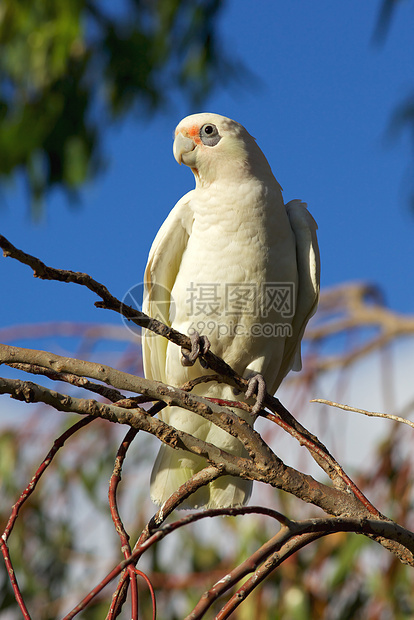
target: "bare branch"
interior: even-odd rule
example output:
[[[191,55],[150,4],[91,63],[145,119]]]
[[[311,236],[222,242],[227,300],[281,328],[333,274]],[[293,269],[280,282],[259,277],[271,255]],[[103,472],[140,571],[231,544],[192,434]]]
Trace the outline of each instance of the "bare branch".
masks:
[[[310,476],[285,465],[270,449],[257,433],[235,415],[224,413],[212,402],[211,407],[216,408],[224,421],[227,415],[232,420],[228,425],[231,431],[236,437],[238,428],[248,431],[264,446],[259,459],[234,456],[210,444],[169,426],[160,420],[153,418],[142,408],[127,409],[95,401],[76,398],[56,392],[30,382],[0,378],[0,393],[10,393],[15,398],[29,402],[42,402],[51,406],[60,411],[71,412],[98,417],[114,422],[125,424],[152,434],[171,447],[184,449],[203,457],[223,470],[227,474],[264,482],[293,494],[305,501],[315,504],[330,514],[354,514],[365,515],[366,509],[354,495],[322,484]],[[187,401],[174,400],[174,403],[189,409]],[[197,406],[190,409],[198,414]],[[200,414],[207,417],[204,409]],[[222,427],[226,429],[227,425],[223,422]],[[185,397],[191,396],[183,391]],[[211,416],[210,420],[215,422],[215,418]],[[206,407],[202,401],[201,406]]]
[[[41,477],[46,469],[48,468],[57,452],[64,444],[68,438],[72,436],[76,432],[88,424],[94,419],[91,415],[85,418],[80,420],[58,437],[54,442],[53,446],[50,450],[33,477],[30,482],[22,493],[14,506],[13,506],[11,515],[1,538],[6,542],[13,528],[19,512],[24,503],[34,491]]]
[[[184,620],[199,620],[216,599],[226,592],[249,573],[253,573],[252,577],[248,579],[225,605],[216,616],[216,620],[225,620],[267,576],[285,560],[298,550],[321,537],[336,532],[353,532],[376,537],[384,536],[401,544],[413,554],[414,550],[414,534],[397,525],[386,521],[350,519],[334,517],[327,519],[315,519],[299,522],[287,521],[276,535],[268,541],[247,559],[217,582],[209,591],[204,593],[195,608]]]
[[[15,597],[16,601],[23,616],[24,620],[32,620],[28,611],[19,587],[13,565],[11,559],[8,547],[6,543],[3,539],[0,539],[0,548],[4,559],[5,565]]]
[[[340,333],[368,327],[377,328],[378,334],[362,344],[355,346],[344,353],[336,355],[319,356],[314,363],[317,371],[324,371],[339,367],[344,368],[370,353],[383,347],[400,336],[414,335],[414,317],[394,312],[384,306],[382,296],[377,287],[363,283],[344,284],[324,291],[321,297],[317,316],[319,320],[310,325],[306,331],[305,337],[307,341],[315,344]]]
[[[171,496],[151,519],[142,532],[134,548],[134,551],[143,544],[176,508],[198,489],[221,476],[223,472],[223,467],[206,466],[202,471],[196,473]],[[111,602],[111,606],[106,620],[112,620],[118,616],[126,599],[128,588],[127,574],[125,570],[119,581]]]
[[[5,257],[11,257],[32,268],[35,277],[47,280],[54,280],[69,283],[74,283],[86,287],[100,297],[102,301],[95,303],[96,307],[112,310],[124,316],[137,325],[150,330],[157,334],[162,336],[181,347],[191,349],[191,342],[189,337],[129,306],[123,303],[112,295],[104,285],[98,282],[85,273],[53,268],[45,265],[41,260],[18,249],[9,241],[4,236],[0,235],[0,246]],[[248,386],[247,380],[235,373],[232,368],[221,359],[209,351],[203,356],[209,367],[227,379],[233,385],[244,392]]]
[[[131,549],[128,535],[125,529],[118,509],[117,500],[117,491],[121,478],[122,467],[128,450],[138,431],[138,429],[130,428],[119,448],[116,457],[113,472],[110,479],[108,495],[110,510],[116,531],[120,538],[121,546],[121,550],[126,560],[131,554]],[[132,564],[127,567],[123,574],[128,576],[128,584],[131,585],[131,597],[132,617],[137,619],[138,609],[138,593],[136,576],[134,567]],[[113,597],[113,601],[118,600]]]
[[[26,620],[30,620],[30,616],[21,594],[10,557],[7,541],[13,529],[20,510],[26,501],[34,491],[41,477],[52,461],[57,452],[64,444],[69,437],[92,421],[92,417],[89,416],[80,420],[67,430],[55,440],[53,446],[37,470],[35,474],[14,505],[9,519],[5,529],[0,539],[0,546],[5,562],[6,567],[16,599],[23,616]]]
[[[68,373],[78,376],[82,374],[104,382],[115,387],[145,394],[150,399],[161,399],[168,404],[179,405],[205,417],[242,441],[251,457],[260,461],[267,470],[272,469],[280,480],[280,470],[285,468],[281,461],[274,455],[256,432],[245,422],[235,415],[229,412],[224,413],[221,407],[200,397],[188,394],[176,388],[118,371],[108,366],[59,356],[41,351],[36,351],[4,345],[0,345],[0,363],[35,363],[44,368],[48,368],[55,372]],[[276,398],[268,395],[266,400],[281,419],[280,425],[303,445],[305,445],[315,460],[333,480],[336,487],[343,490],[348,485],[369,510],[372,514],[379,514],[352,482],[322,443],[305,429]]]
[[[336,402],[324,399],[313,399],[309,401],[312,402],[319,403],[344,410],[359,413],[371,417],[383,418],[402,423],[406,424],[414,428],[414,423],[408,419],[392,414],[383,413],[379,412],[373,412],[358,408],[353,407],[345,404],[336,403]]]
[[[0,379],[0,392],[27,402],[43,402],[61,411],[78,413],[92,419],[98,417],[131,427],[118,452],[109,490],[111,515],[120,538],[124,559],[66,618],[74,618],[110,580],[121,575],[107,618],[117,618],[126,596],[129,578],[132,584],[132,617],[137,618],[136,562],[149,547],[180,527],[207,517],[254,513],[266,514],[282,523],[281,530],[263,546],[209,589],[189,616],[192,620],[202,617],[212,602],[244,578],[251,575],[223,608],[217,618],[227,618],[247,595],[282,562],[298,549],[331,532],[350,531],[368,536],[394,553],[401,561],[414,566],[414,534],[383,517],[348,476],[323,444],[296,420],[277,398],[267,394],[264,403],[271,413],[261,413],[282,428],[304,446],[333,482],[333,488],[283,463],[250,425],[231,411],[228,407],[250,409],[247,403],[202,398],[190,392],[196,384],[209,381],[225,382],[245,392],[248,382],[236,373],[221,359],[209,352],[203,357],[214,374],[192,380],[180,388],[128,374],[107,366],[55,355],[50,353],[0,345],[0,362],[33,374],[41,374],[55,381],[62,381],[105,397],[111,404],[69,396],[27,381]],[[139,429],[149,433],[171,447],[186,450],[207,460],[207,465],[174,493],[147,524],[132,552],[117,506],[116,494],[127,448]],[[187,516],[164,526],[166,517],[197,489],[223,475],[231,475],[267,483],[321,508],[334,517],[295,522],[269,509],[246,508],[208,511]],[[335,332],[373,325],[378,327],[379,336],[342,356],[342,366],[402,333],[414,333],[414,319],[397,316],[379,305],[377,291],[356,284],[348,298],[344,314],[308,332],[308,339],[317,342]],[[6,256],[10,256],[31,267],[36,277],[74,283],[86,287],[100,297],[97,307],[114,310],[140,326],[168,339],[179,346],[189,347],[188,337],[120,302],[105,287],[87,274],[48,267],[38,259],[19,250],[0,235],[0,244]],[[239,439],[247,451],[247,456],[237,457],[152,417],[156,412],[168,405],[179,406],[200,416]],[[319,402],[368,415],[396,420],[414,426],[410,421],[387,414],[378,414],[318,399]],[[8,534],[0,541],[6,565],[12,567],[6,543]],[[148,401],[157,401],[148,412],[139,405]],[[17,582],[12,581],[17,601],[19,596]],[[9,517],[13,524],[19,509]],[[329,295],[324,308],[329,310]],[[130,397],[122,392],[140,395]]]
[[[70,384],[90,391],[99,394],[104,397],[113,402],[117,402],[123,399],[123,395],[118,390],[88,381],[85,377],[80,377],[70,373],[53,371],[34,364],[24,363],[6,363],[7,366],[32,374],[39,375],[43,375],[52,380],[65,382]]]
[[[4,255],[12,257],[29,266],[33,269],[35,277],[66,282],[73,282],[85,286],[102,298],[102,302],[97,302],[97,306],[113,310],[121,314],[135,323],[165,337],[180,346],[191,348],[190,338],[124,304],[111,295],[105,286],[96,281],[87,274],[48,267],[40,260],[16,248],[4,237],[0,235],[0,246],[4,251]],[[284,420],[292,429],[308,441],[304,442],[311,455],[337,485],[339,481],[337,464],[324,445],[295,419],[281,404],[276,398],[267,393],[264,404]],[[220,375],[224,381],[245,392],[248,387],[248,381],[240,376],[220,358],[208,350],[204,358],[210,368]],[[247,450],[251,452],[253,436],[250,435],[250,445],[245,444],[245,432],[237,435],[245,445]],[[131,389],[126,386],[122,388],[117,384],[102,377],[94,377],[121,389]],[[232,435],[231,425],[223,428]],[[167,400],[164,395],[163,400],[169,404],[174,404]],[[324,458],[319,457],[321,449],[324,454]],[[144,390],[138,389],[138,393],[146,393]],[[215,424],[220,425],[217,420],[213,420]],[[319,450],[313,449],[314,444]],[[82,371],[81,375],[88,374]]]
[[[336,488],[344,490],[348,487],[373,516],[381,516],[379,512],[350,478],[332,456],[325,450],[320,449],[320,447],[298,433],[290,426],[273,414],[269,413],[265,417],[274,422],[299,441],[300,445],[304,445],[314,454],[314,458],[323,469],[328,473]]]
[[[326,519],[313,519],[300,522],[294,522],[284,518],[285,523],[279,533],[261,548],[255,562],[250,558],[236,569],[238,580],[246,574],[254,570],[257,564],[262,562],[285,543],[290,543],[290,548],[285,550],[285,557],[296,551],[299,546],[295,539],[299,536],[302,537],[302,546],[323,535],[335,532],[353,532],[367,535],[376,539],[386,538],[388,540],[394,541],[406,550],[406,559],[410,558],[413,565],[414,541],[414,534],[392,522],[382,520],[334,517]],[[171,533],[189,524],[208,517],[234,513],[239,514],[246,512],[246,508],[238,509],[221,509],[190,514],[177,521],[162,527],[155,532],[144,542],[136,548],[128,559],[123,561],[104,578],[72,612],[65,616],[64,620],[70,620],[106,586],[109,582],[123,571],[129,564],[137,562],[147,549]],[[190,616],[186,620],[200,618],[201,615]],[[260,512],[260,508],[254,506],[253,511]],[[273,568],[279,563],[276,556]],[[250,571],[245,571],[250,560]],[[231,577],[231,581],[236,581],[236,574]],[[226,577],[221,581],[226,584]]]
[[[267,543],[263,555],[264,556],[259,565],[252,556],[238,568],[244,576],[252,572],[253,574],[237,591],[222,608],[219,613],[215,616],[215,620],[224,620],[230,617],[234,611],[247,597],[255,588],[259,586],[270,573],[295,552],[321,537],[325,534],[313,533],[294,536],[287,528],[282,530],[276,536]],[[191,614],[184,620],[196,620],[202,617],[200,614],[192,616]],[[199,604],[203,601],[201,598]],[[273,546],[273,552],[271,552]]]

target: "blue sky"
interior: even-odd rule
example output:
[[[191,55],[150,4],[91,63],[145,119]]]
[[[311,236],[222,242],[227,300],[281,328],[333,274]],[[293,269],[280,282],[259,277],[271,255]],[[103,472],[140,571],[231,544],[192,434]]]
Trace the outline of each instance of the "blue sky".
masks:
[[[352,280],[368,280],[382,287],[389,307],[402,312],[413,312],[414,302],[412,271],[414,255],[414,216],[409,207],[409,169],[411,150],[408,134],[392,142],[386,138],[388,120],[400,101],[412,93],[414,84],[412,31],[414,6],[412,2],[400,3],[384,46],[372,45],[372,36],[379,8],[379,0],[349,0],[343,3],[324,0],[298,2],[230,0],[219,23],[225,46],[257,76],[256,81],[240,74],[239,83],[224,87],[218,83],[202,110],[191,109],[177,96],[173,109],[149,120],[132,119],[106,132],[104,145],[109,164],[106,173],[82,192],[82,205],[73,210],[56,191],[48,201],[46,218],[37,225],[29,219],[25,191],[17,179],[14,187],[4,189],[5,202],[0,211],[0,231],[16,245],[53,266],[87,272],[120,297],[141,280],[151,242],[164,219],[179,198],[194,185],[191,171],[177,165],[172,155],[172,130],[185,115],[203,110],[220,113],[240,121],[257,140],[284,190],[285,201],[298,197],[307,202],[318,224],[322,261],[322,287]],[[0,310],[0,327],[48,321],[96,321],[121,325],[121,319],[116,314],[94,308],[94,294],[75,286],[34,280],[29,269],[9,259],[0,259],[0,280],[3,292]]]

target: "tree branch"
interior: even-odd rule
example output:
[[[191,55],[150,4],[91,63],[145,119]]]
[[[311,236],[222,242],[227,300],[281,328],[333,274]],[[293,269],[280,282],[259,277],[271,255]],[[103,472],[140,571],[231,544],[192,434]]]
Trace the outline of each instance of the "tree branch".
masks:
[[[369,417],[374,417],[387,419],[401,423],[403,423],[413,428],[414,428],[414,422],[400,416],[385,413],[368,411],[363,409],[357,408],[344,404],[336,403],[336,402],[324,399],[313,399],[309,402],[313,402],[327,405],[336,408],[341,409],[346,411],[359,413]]]
[[[3,249],[5,256],[9,256],[29,266],[33,269],[35,277],[66,282],[71,282],[84,286],[101,297],[102,302],[96,302],[96,306],[113,310],[121,314],[136,324],[168,339],[178,345],[187,348],[191,348],[190,338],[156,320],[124,304],[110,294],[107,288],[92,278],[88,274],[52,268],[47,266],[37,258],[18,249],[14,246],[4,237],[0,235],[0,245]],[[314,459],[333,481],[335,485],[344,488],[349,483],[339,474],[342,470],[324,445],[292,416],[283,406],[278,399],[266,393],[265,405],[287,424],[286,431],[290,426],[292,436],[303,439],[303,443]],[[247,380],[234,372],[232,368],[209,350],[203,357],[210,368],[220,375],[222,380],[245,392],[248,386]],[[126,386],[122,388],[111,381],[107,381],[104,377],[94,377],[122,389],[131,389]],[[238,438],[244,442],[242,433]],[[224,428],[232,435],[230,428]],[[142,389],[137,389],[141,393],[145,393]],[[173,405],[164,397],[164,401]],[[213,422],[219,425],[217,421]]]
[[[31,382],[0,378],[0,393],[8,393],[15,399],[48,404],[58,410],[88,416],[87,420],[99,417],[131,427],[118,453],[110,484],[110,508],[116,529],[120,536],[124,559],[67,617],[73,618],[112,578],[122,574],[107,617],[115,618],[120,610],[127,590],[126,571],[134,584],[136,579],[135,565],[143,552],[156,542],[179,527],[203,518],[220,514],[242,514],[258,512],[258,508],[227,509],[190,515],[168,525],[162,525],[169,514],[197,489],[223,475],[231,475],[267,483],[323,509],[331,518],[294,522],[274,511],[263,508],[261,514],[268,514],[282,523],[282,528],[273,538],[206,592],[189,618],[201,618],[212,602],[247,575],[253,574],[223,608],[217,618],[227,618],[247,595],[277,566],[299,548],[320,537],[335,531],[353,531],[370,537],[394,553],[404,562],[414,566],[414,534],[383,517],[348,476],[323,444],[296,420],[277,398],[267,394],[264,402],[271,413],[263,414],[271,421],[279,425],[309,451],[312,456],[333,482],[333,488],[317,481],[312,477],[285,465],[251,426],[228,408],[238,406],[249,409],[249,404],[204,398],[190,393],[194,386],[205,381],[225,382],[245,392],[248,382],[210,351],[203,357],[214,374],[198,378],[179,388],[119,371],[111,367],[44,352],[0,345],[0,362],[33,374],[42,374],[52,380],[65,382],[105,397],[111,404],[69,396]],[[139,430],[149,433],[173,448],[183,449],[206,459],[208,464],[177,490],[148,523],[132,551],[117,508],[116,492],[127,447]],[[179,346],[191,347],[188,337],[116,299],[105,287],[87,274],[48,267],[40,260],[15,248],[8,240],[0,235],[0,244],[5,254],[31,267],[36,277],[81,285],[86,287],[100,297],[97,307],[114,310],[140,326],[168,339]],[[152,417],[160,408],[172,405],[182,407],[205,419],[239,439],[247,451],[247,457],[237,457]],[[395,317],[379,312],[375,309],[362,315],[367,325],[378,319],[383,329],[383,337],[396,333]],[[133,618],[137,615],[137,587],[133,591]],[[148,412],[139,405],[150,401],[158,401]],[[9,559],[5,536],[1,544],[6,563]],[[343,319],[341,326],[345,329],[352,327],[352,319]],[[355,309],[362,300],[355,296]],[[409,321],[403,329],[414,329]],[[127,397],[125,391],[141,396]],[[19,591],[16,581],[16,599]]]
[[[262,578],[256,581],[260,582],[269,572],[267,568],[273,569],[284,559],[300,548],[319,537],[335,532],[352,532],[367,535],[376,539],[386,538],[405,548],[413,558],[414,550],[414,534],[392,522],[369,519],[335,517],[324,519],[312,519],[299,522],[290,521],[284,517],[284,524],[280,531],[254,554],[230,574],[230,579],[226,576],[216,584],[218,591],[220,582],[224,583],[223,590],[226,590],[227,581],[235,582],[253,570],[273,553],[272,560],[269,566],[265,566]],[[205,518],[227,514],[244,514],[249,508],[221,509],[191,514],[160,528],[134,550],[130,557],[122,562],[109,573],[72,612],[65,616],[64,620],[70,620],[88,603],[115,577],[121,573],[129,564],[134,563],[153,545],[178,529]],[[201,618],[204,613],[205,609],[201,615],[198,609],[197,614],[188,616],[186,620]],[[251,506],[250,511],[260,513],[260,508]],[[282,548],[286,544],[282,556],[277,555],[278,550]],[[229,615],[221,615],[222,620]]]
[[[98,417],[130,426],[154,435],[163,442],[172,447],[184,449],[204,458],[221,469],[222,473],[267,483],[276,488],[286,491],[307,502],[318,506],[330,515],[347,515],[360,518],[367,517],[369,513],[366,508],[355,495],[320,483],[310,476],[285,465],[262,440],[265,450],[265,458],[256,463],[254,459],[234,456],[210,444],[169,426],[160,420],[153,418],[142,408],[128,409],[91,400],[80,399],[56,392],[30,382],[0,378],[0,393],[9,393],[15,398],[29,402],[43,402],[61,411],[71,412]],[[406,551],[396,548],[390,549],[406,562],[414,564],[413,556],[408,557]],[[185,400],[173,402],[188,409],[189,403]],[[234,415],[234,426],[241,420]],[[387,542],[377,539],[379,543],[389,546]],[[186,397],[191,396],[183,391]]]

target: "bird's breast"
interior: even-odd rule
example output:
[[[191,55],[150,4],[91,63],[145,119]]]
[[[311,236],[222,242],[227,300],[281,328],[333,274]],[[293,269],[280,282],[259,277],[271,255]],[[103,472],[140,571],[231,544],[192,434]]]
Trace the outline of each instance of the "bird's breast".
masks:
[[[242,184],[232,191],[203,193],[192,200],[191,206],[194,212],[194,223],[172,292],[176,313],[172,325],[185,333],[195,330],[209,337],[213,351],[237,367],[237,357],[243,358],[241,365],[246,365],[246,360],[258,356],[263,345],[263,335],[260,330],[263,321],[270,324],[277,322],[275,307],[268,301],[275,300],[275,293],[271,289],[275,284],[286,283],[294,286],[297,278],[295,244],[281,196],[264,191],[259,185]]]

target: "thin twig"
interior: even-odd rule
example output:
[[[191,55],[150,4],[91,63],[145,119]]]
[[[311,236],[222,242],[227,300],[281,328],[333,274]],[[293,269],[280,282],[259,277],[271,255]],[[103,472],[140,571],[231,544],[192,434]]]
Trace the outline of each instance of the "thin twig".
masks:
[[[196,378],[188,381],[181,386],[182,390],[190,392],[197,385],[214,381],[219,383],[223,381],[221,375],[214,374],[212,375],[203,375]]]
[[[146,574],[139,570],[135,568],[136,569],[134,569],[137,575],[141,577],[145,581],[150,592],[152,607],[152,620],[156,620],[156,611],[157,609],[156,604],[156,600],[154,588],[151,582],[151,581]]]
[[[122,520],[119,513],[117,502],[117,489],[120,482],[123,463],[128,449],[138,432],[138,429],[130,428],[127,433],[118,450],[115,460],[114,468],[110,479],[108,495],[111,516],[115,526],[116,531],[120,537],[121,549],[126,560],[131,554],[131,548],[129,542],[129,537],[125,530]],[[127,570],[130,586],[131,584],[131,615],[133,620],[137,620],[138,608],[138,596],[136,574],[133,566],[129,565]]]
[[[213,620],[226,620],[232,615],[235,610],[251,593],[255,588],[259,586],[270,573],[285,560],[301,548],[322,537],[325,534],[319,533],[302,534],[301,536],[290,536],[285,540],[286,537],[285,532],[280,531],[280,541],[274,536],[274,547],[278,549],[272,553],[267,553],[262,564],[257,568],[252,576],[244,582],[242,586],[237,591],[222,608]],[[192,617],[191,614],[187,619],[196,620],[202,616],[200,615]],[[253,571],[246,571],[246,574]]]
[[[202,595],[200,599],[190,614],[184,620],[197,620],[201,619],[214,602],[248,574],[253,572],[274,550],[277,541],[285,540],[286,535],[291,536],[288,526],[283,526],[278,533],[263,545],[248,558],[224,576]]]
[[[52,461],[57,452],[64,444],[66,440],[79,430],[94,420],[94,416],[87,416],[77,422],[71,427],[59,436],[54,442],[52,447],[32,478],[31,480],[14,505],[6,527],[2,535],[2,540],[7,541],[8,538],[13,528],[19,512],[22,506],[34,491],[41,477]]]
[[[393,540],[404,541],[407,550],[412,554],[414,550],[414,534],[406,529],[403,535],[400,526],[393,527],[389,521],[382,521],[365,519],[361,520],[352,518],[333,517],[327,518],[306,520],[301,522],[291,521],[284,525],[278,533],[251,556],[222,579],[203,595],[191,613],[185,620],[199,620],[215,600],[238,581],[250,573],[254,573],[239,589],[215,616],[215,620],[226,620],[256,587],[278,566],[295,552],[317,539],[335,532],[352,532],[366,535],[370,537],[374,534],[378,535],[379,531],[386,536],[392,536]]]
[[[54,381],[62,381],[83,389],[99,394],[104,397],[113,402],[117,402],[122,399],[127,400],[121,392],[113,388],[108,388],[107,386],[95,383],[90,381],[84,377],[75,375],[71,373],[55,371],[35,364],[25,363],[19,363],[5,362],[6,366],[32,374],[39,375],[43,375]],[[145,400],[141,400],[141,402],[148,402]],[[120,406],[127,406],[125,405],[117,405]]]
[[[384,418],[401,423],[406,424],[414,428],[414,422],[402,417],[392,414],[383,413],[379,412],[374,412],[358,408],[353,407],[345,404],[336,403],[336,402],[324,399],[313,399],[309,401],[312,402],[319,403],[344,410],[359,413],[371,417]]]
[[[318,519],[312,519],[301,522],[290,521],[282,515],[287,525],[284,526],[287,538],[308,533],[318,533],[322,535],[341,531],[358,533],[379,539],[384,538],[395,542],[404,547],[406,554],[405,561],[413,566],[414,540],[414,534],[393,522],[385,520],[335,517]],[[97,594],[126,568],[130,564],[135,564],[147,549],[164,538],[171,533],[189,524],[208,517],[238,514],[243,514],[247,512],[262,514],[264,509],[260,507],[234,508],[209,510],[188,515],[175,522],[165,525],[156,531],[144,542],[133,551],[130,557],[117,565],[72,611],[67,614],[63,620],[71,620],[78,612],[86,607]],[[280,514],[273,510],[275,519],[280,520]]]
[[[26,501],[34,491],[41,477],[52,461],[57,452],[64,444],[66,440],[79,430],[88,424],[94,419],[91,415],[80,420],[58,437],[54,442],[53,446],[35,473],[31,480],[14,505],[5,529],[0,539],[0,546],[5,562],[7,571],[15,596],[16,600],[23,615],[26,620],[30,620],[30,616],[27,609],[19,587],[12,563],[7,543],[7,541],[13,529],[21,508]]]
[[[336,480],[331,477],[338,488],[343,489],[347,487],[351,489],[354,494],[361,502],[371,514],[380,517],[381,514],[362,492],[358,487],[346,473],[337,461],[330,455],[331,457],[328,462],[326,452],[320,449],[318,445],[312,442],[312,446],[309,446],[309,440],[298,433],[291,427],[282,420],[273,414],[269,413],[265,417],[274,422],[298,440],[300,444],[310,449],[320,457],[322,461],[327,461],[328,466],[334,468],[341,481],[347,485],[337,484]]]
[[[129,448],[139,430],[131,428],[127,433],[117,453],[113,472],[111,476],[108,495],[111,515],[117,532],[120,537],[121,545],[121,549],[126,559],[131,555],[131,548],[129,542],[129,537],[125,529],[118,509],[116,497],[117,489],[121,479],[122,466]],[[138,594],[136,576],[141,576],[145,581],[149,587],[153,608],[153,618],[155,618],[156,612],[156,604],[154,590],[150,580],[143,572],[136,569],[133,565],[129,565],[123,574],[124,578],[120,583],[124,583],[125,578],[128,576],[128,581],[131,586],[131,599],[132,619],[137,618],[138,610]],[[118,608],[120,603],[119,599],[120,591],[119,585],[112,598],[110,608],[107,616],[108,620],[116,617]],[[126,590],[129,585],[125,582]]]
[[[0,546],[1,550],[5,563],[6,570],[13,590],[16,601],[21,612],[25,620],[31,620],[31,617],[28,611],[18,584],[13,565],[12,563],[8,546],[3,537],[0,540]]]
[[[200,488],[216,479],[223,473],[220,467],[208,466],[201,471],[195,474],[173,494],[168,499],[146,525],[134,547],[134,552],[140,547],[177,507],[191,495]],[[111,604],[112,616],[108,614],[106,620],[111,620],[119,615],[126,598],[128,587],[127,576],[124,572],[121,576],[116,590],[113,595]]]

